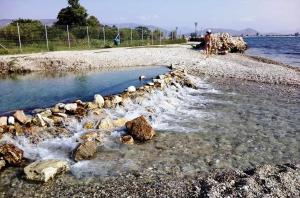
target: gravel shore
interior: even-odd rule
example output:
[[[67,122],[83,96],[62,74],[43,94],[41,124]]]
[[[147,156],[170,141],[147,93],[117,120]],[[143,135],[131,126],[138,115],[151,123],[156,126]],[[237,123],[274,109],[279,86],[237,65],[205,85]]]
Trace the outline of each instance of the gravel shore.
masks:
[[[119,67],[143,66],[158,65],[172,65],[179,67],[186,68],[190,74],[199,75],[206,75],[216,77],[236,78],[240,79],[266,83],[293,85],[300,85],[300,73],[298,69],[294,69],[274,62],[262,61],[240,54],[229,54],[225,56],[213,56],[207,59],[204,54],[192,49],[189,45],[168,45],[170,46],[158,47],[122,48],[116,48],[85,51],[66,51],[19,55],[0,56],[0,69],[4,74],[4,71],[12,72],[17,71],[77,71],[90,69],[105,68],[109,69]]]

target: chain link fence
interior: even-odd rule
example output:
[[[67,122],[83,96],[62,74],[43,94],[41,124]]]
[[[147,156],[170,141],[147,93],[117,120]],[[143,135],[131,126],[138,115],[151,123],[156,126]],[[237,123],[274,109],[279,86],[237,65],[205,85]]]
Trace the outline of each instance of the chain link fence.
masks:
[[[167,32],[161,29],[149,29],[145,27],[129,28],[119,28],[115,26],[90,27],[86,26],[85,27],[81,26],[45,26],[28,23],[16,23],[0,28],[0,54],[14,54],[21,53],[42,52],[64,50],[72,50],[95,49],[116,47],[118,46],[122,47],[156,45],[161,45],[187,42],[183,36],[177,34],[177,29],[171,32]]]

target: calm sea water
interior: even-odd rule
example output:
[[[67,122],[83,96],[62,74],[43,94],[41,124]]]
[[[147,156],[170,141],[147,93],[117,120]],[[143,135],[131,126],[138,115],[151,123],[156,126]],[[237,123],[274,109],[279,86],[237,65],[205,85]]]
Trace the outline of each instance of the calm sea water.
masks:
[[[245,38],[245,40],[248,44],[249,48],[246,52],[247,54],[252,55],[260,56],[273,59],[296,67],[300,67],[300,37],[247,37],[249,38]]]
[[[157,75],[165,73],[170,70],[166,67],[161,67],[134,67],[126,70],[112,71],[93,71],[82,73],[33,73],[25,75],[19,75],[4,79],[0,79],[0,115],[18,109],[31,110],[29,109],[48,107],[54,105],[59,102],[66,102],[75,101],[76,99],[80,99],[84,101],[88,100],[89,101],[93,99],[94,94],[100,94],[105,96],[119,93],[123,91],[128,87],[132,85],[138,87],[147,82]],[[148,78],[143,81],[139,81],[139,76],[144,75]]]

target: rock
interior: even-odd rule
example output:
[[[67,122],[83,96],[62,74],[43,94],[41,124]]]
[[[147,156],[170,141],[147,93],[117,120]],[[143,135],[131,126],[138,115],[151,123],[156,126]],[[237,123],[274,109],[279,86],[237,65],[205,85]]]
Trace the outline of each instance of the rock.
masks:
[[[99,105],[92,102],[88,102],[87,105],[87,107],[89,110],[96,109],[100,106]]]
[[[42,127],[46,126],[46,124],[43,118],[40,114],[36,114],[36,119],[37,117],[36,121],[37,119],[37,124]]]
[[[0,170],[5,167],[5,164],[6,166],[5,160],[0,160]]]
[[[5,144],[1,146],[0,147],[0,158],[3,158],[9,165],[18,166],[20,165],[23,159],[23,151],[16,146],[12,144]]]
[[[64,109],[65,108],[65,104],[63,103],[59,103],[54,106],[58,107],[60,109]]]
[[[63,113],[55,113],[55,115],[63,118],[67,118],[68,117],[67,114]]]
[[[77,107],[76,111],[74,112],[73,112],[76,116],[81,117],[82,117],[86,116],[87,112],[87,110],[85,108],[81,107]]]
[[[0,126],[7,126],[8,122],[8,119],[5,115],[4,117],[0,117]]]
[[[122,98],[119,96],[114,96],[112,100],[112,103],[115,104],[120,104],[122,102]]]
[[[152,86],[154,86],[154,83],[152,82],[148,82],[147,85]]]
[[[144,80],[146,77],[147,76],[141,75],[139,78],[139,80]]]
[[[94,123],[92,122],[86,122],[83,127],[85,129],[93,129],[94,127]]]
[[[93,141],[97,139],[98,135],[98,133],[96,132],[90,132],[86,133],[80,136],[80,140],[81,139],[86,142],[87,141]]]
[[[83,143],[82,143],[78,145],[78,147],[74,150],[73,155],[74,160],[78,162],[79,161],[92,159],[94,156],[96,152],[97,147],[97,143],[93,141],[88,141]]]
[[[144,141],[151,140],[155,134],[155,131],[145,118],[144,116],[141,116],[131,121],[126,122],[126,124],[125,125],[130,135],[136,140],[140,141]]]
[[[42,117],[42,118],[45,122],[47,125],[47,126],[51,126],[50,127],[54,125],[54,120],[51,119],[46,117]]]
[[[24,111],[19,110],[15,112],[14,115],[13,115],[16,120],[23,124],[26,124],[29,120],[25,114]]]
[[[61,112],[61,111],[58,107],[54,106],[56,107],[52,108],[51,109],[52,114],[56,114]],[[50,115],[49,114],[49,116],[50,116]],[[47,115],[47,117],[48,117],[48,116]]]
[[[113,104],[111,100],[105,100],[105,102],[104,107],[106,108],[110,108],[114,105]]]
[[[136,90],[135,86],[131,86],[127,88],[127,91],[130,93],[136,92]]]
[[[20,136],[24,135],[24,131],[22,126],[18,123],[15,123],[14,128],[15,126],[14,132],[15,130],[15,134],[16,136]]]
[[[124,144],[133,145],[134,144],[134,140],[132,136],[131,135],[127,135],[122,137],[121,136],[120,141]]]
[[[113,123],[114,127],[118,128],[121,127],[125,126],[126,122],[127,122],[129,121],[125,118],[119,118],[115,120],[113,120]]]
[[[83,107],[87,104],[85,103],[80,100],[76,100],[75,103],[79,106]]]
[[[8,124],[10,125],[14,125],[15,123],[15,118],[13,116],[9,116],[8,119]]]
[[[98,128],[99,129],[105,129],[109,130],[115,128],[113,121],[109,118],[105,118],[101,120],[99,125]]]
[[[50,179],[53,179],[56,175],[69,171],[70,169],[69,165],[67,161],[58,160],[50,159],[52,160],[37,161],[33,163],[30,164],[24,168],[24,170],[27,179],[37,181],[46,182]]]
[[[49,110],[42,111],[44,112],[38,113],[43,117],[48,117],[52,115],[52,111],[48,109]]]
[[[97,94],[94,96],[94,102],[97,106],[98,105],[99,108],[103,108],[104,104],[104,99],[101,95]]]
[[[77,104],[75,103],[69,103],[71,104],[66,104],[64,108],[65,108],[66,111],[70,113],[74,113],[75,112],[77,108]]]

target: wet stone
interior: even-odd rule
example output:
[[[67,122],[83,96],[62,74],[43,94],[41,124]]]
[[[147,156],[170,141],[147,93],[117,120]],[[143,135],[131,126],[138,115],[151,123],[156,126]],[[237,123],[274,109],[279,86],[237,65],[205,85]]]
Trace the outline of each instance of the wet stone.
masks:
[[[83,143],[82,143],[78,145],[78,146],[73,152],[73,159],[78,162],[79,161],[85,160],[89,160],[93,158],[95,156],[97,147],[97,143],[93,141],[88,141]]]
[[[23,151],[16,146],[12,144],[5,144],[1,146],[0,147],[0,157],[1,157],[10,165],[14,166],[18,166],[22,163],[23,157]]]

